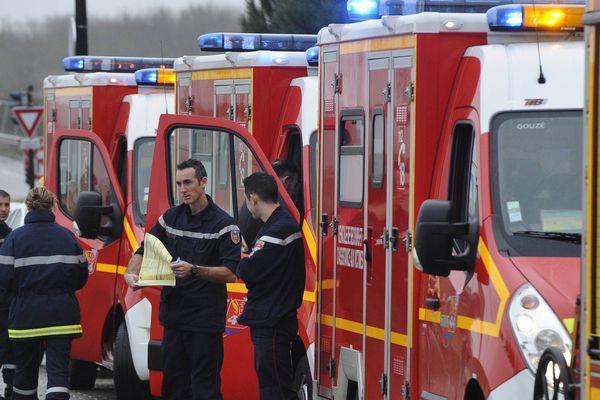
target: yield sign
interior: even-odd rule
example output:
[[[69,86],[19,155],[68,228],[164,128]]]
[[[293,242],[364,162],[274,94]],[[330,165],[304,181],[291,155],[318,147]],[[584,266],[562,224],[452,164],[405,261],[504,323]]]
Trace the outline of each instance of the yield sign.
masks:
[[[32,136],[40,121],[43,111],[43,107],[14,107],[13,111],[21,128],[26,135],[30,137]]]

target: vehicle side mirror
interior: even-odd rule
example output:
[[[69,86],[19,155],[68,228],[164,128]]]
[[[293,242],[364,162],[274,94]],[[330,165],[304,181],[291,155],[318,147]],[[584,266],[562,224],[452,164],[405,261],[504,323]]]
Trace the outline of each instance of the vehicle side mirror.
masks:
[[[452,222],[452,202],[443,200],[426,200],[420,208],[416,224],[415,241],[415,248],[418,261],[423,272],[436,276],[448,276],[452,270],[473,270],[476,252],[478,232],[469,224],[465,222],[458,223]],[[462,247],[457,251],[457,246]]]
[[[101,220],[103,215],[111,215],[113,212],[113,206],[102,206],[102,197],[100,193],[91,191],[83,191],[78,195],[76,206],[74,213],[74,229],[81,238],[96,239],[98,236],[111,234],[111,229],[106,227],[101,226]]]

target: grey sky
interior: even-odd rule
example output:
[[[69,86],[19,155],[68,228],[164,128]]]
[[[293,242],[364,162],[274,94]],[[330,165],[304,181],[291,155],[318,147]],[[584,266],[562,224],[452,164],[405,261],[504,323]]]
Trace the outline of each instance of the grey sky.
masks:
[[[196,5],[213,5],[221,7],[229,7],[244,10],[245,0],[87,0],[87,9],[88,19],[95,17],[109,18],[127,13],[131,15],[142,15],[160,7],[177,12],[183,10],[191,4]],[[12,22],[24,22],[28,20],[35,20],[39,21],[52,16],[67,15],[74,15],[75,0],[0,0],[2,11],[0,20],[8,20]]]

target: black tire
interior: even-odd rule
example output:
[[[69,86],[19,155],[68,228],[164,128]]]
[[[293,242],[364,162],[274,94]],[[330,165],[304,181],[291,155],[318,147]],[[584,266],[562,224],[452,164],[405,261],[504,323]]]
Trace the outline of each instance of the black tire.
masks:
[[[571,374],[568,366],[561,351],[555,348],[547,348],[541,356],[535,378],[533,400],[557,400],[560,398],[566,400],[573,400],[573,388]],[[551,382],[548,381],[548,374],[551,374]]]
[[[304,356],[299,360],[294,373],[293,389],[298,395],[299,400],[311,400],[313,395],[312,378],[310,371],[310,366],[307,359],[306,355],[302,355]]]
[[[136,373],[132,358],[131,351],[126,324],[123,321],[118,328],[114,349],[114,363],[113,367],[115,391],[117,400],[145,400],[150,399],[149,390],[149,383],[145,381],[140,380]]]
[[[69,367],[69,384],[71,390],[91,390],[94,388],[98,366],[92,362],[77,360],[71,360]]]

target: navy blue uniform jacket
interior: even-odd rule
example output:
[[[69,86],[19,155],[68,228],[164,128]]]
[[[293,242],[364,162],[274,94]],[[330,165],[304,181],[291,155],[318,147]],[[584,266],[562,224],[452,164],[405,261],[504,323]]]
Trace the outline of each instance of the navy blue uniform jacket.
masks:
[[[13,230],[4,222],[0,222],[0,249],[5,239]],[[10,296],[7,292],[5,295],[0,296],[0,311],[3,311],[7,313],[10,304],[10,300],[11,300]]]
[[[6,239],[0,250],[0,294],[12,296],[9,314],[9,337],[14,340],[29,339],[51,336],[76,337],[82,335],[79,304],[74,292],[83,287],[88,278],[87,261],[73,234],[65,228],[54,223],[54,215],[48,210],[33,210],[25,216],[25,225],[13,231]]]
[[[280,206],[271,215],[259,231],[250,256],[241,260],[238,266],[237,274],[245,283],[248,290],[248,296],[242,315],[238,318],[238,322],[245,325],[259,327],[273,327],[283,319],[297,316],[297,308],[301,305],[305,284],[304,249],[301,232],[298,225],[293,219],[287,210]]]
[[[205,266],[226,266],[234,272],[240,258],[241,250],[241,240],[239,230],[232,217],[216,205],[208,195],[208,205],[200,212],[193,215],[188,205],[183,204],[170,208],[159,219],[150,232],[164,244],[174,259],[179,258],[193,264]],[[162,287],[159,318],[162,325],[185,331],[212,333],[224,332],[227,302],[226,284],[210,282],[194,276],[183,278],[177,278],[176,287]],[[143,255],[143,246],[136,252]]]

